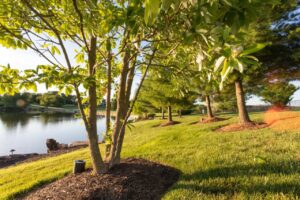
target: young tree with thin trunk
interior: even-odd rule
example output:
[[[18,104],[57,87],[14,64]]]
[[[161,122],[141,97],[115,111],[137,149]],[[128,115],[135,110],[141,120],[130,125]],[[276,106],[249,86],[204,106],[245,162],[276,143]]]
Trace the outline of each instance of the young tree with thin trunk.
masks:
[[[119,163],[123,140],[125,133],[126,124],[132,110],[130,101],[133,79],[137,70],[143,69],[143,77],[145,77],[155,54],[155,50],[158,42],[153,42],[149,40],[155,37],[154,29],[146,27],[143,21],[143,1],[131,3],[127,1],[121,2],[112,2],[92,0],[91,1],[63,0],[58,5],[56,1],[50,0],[46,2],[26,0],[12,1],[6,0],[0,3],[1,16],[11,16],[7,19],[0,19],[0,28],[1,32],[0,39],[3,46],[9,47],[30,48],[48,61],[50,65],[40,65],[37,70],[26,71],[26,76],[39,77],[34,80],[46,84],[47,88],[54,86],[69,94],[74,91],[77,97],[78,105],[87,133],[94,172],[98,174],[104,172],[108,169],[101,156],[98,144],[97,115],[97,104],[107,92],[107,103],[109,100],[111,83],[112,63],[119,65],[120,81],[118,85],[118,103],[115,123],[112,136],[112,143],[107,160],[111,166]],[[107,127],[111,126],[109,119],[110,110],[108,102],[107,113]],[[34,87],[35,83],[27,81],[26,87]],[[75,63],[71,58],[72,52],[76,52]],[[111,40],[114,45],[110,49],[107,45]],[[107,66],[107,78],[103,75]],[[147,39],[147,44],[142,42]],[[144,79],[142,77],[141,85]],[[144,62],[143,64],[136,62]]]
[[[170,105],[168,105],[167,109],[168,107],[168,123],[169,123],[173,122],[172,113],[172,106]]]
[[[105,114],[106,120],[106,132],[105,139],[106,145],[105,154],[106,160],[109,156],[111,145],[111,99],[112,81],[112,59],[111,44],[110,40],[107,40],[107,46],[106,44],[107,52],[107,78],[106,97],[106,116]]]
[[[37,76],[40,83],[45,83],[48,88],[54,86],[69,94],[74,91],[77,97],[78,106],[87,132],[90,152],[94,173],[98,174],[108,171],[101,156],[98,144],[97,117],[97,103],[100,96],[101,87],[97,82],[96,78],[98,74],[99,61],[102,57],[97,53],[101,47],[99,40],[104,38],[104,32],[97,32],[99,27],[97,24],[100,19],[97,12],[92,7],[98,7],[99,5],[97,0],[90,1],[92,5],[76,0],[70,0],[62,1],[61,5],[57,5],[55,1],[44,2],[25,0],[19,1],[2,1],[1,6],[6,5],[6,9],[0,11],[5,15],[11,15],[5,20],[0,20],[0,28],[5,34],[1,41],[7,42],[7,36],[13,42],[10,47],[15,47],[13,44],[20,48],[29,48],[37,53],[50,63],[48,65],[38,66],[37,70],[32,70],[31,73]],[[78,51],[76,55],[77,67],[71,59],[71,51]],[[83,98],[89,103],[86,109],[84,105]],[[83,85],[85,95],[78,89]],[[66,47],[72,42],[73,48]],[[88,28],[93,25],[94,31]],[[95,19],[92,21],[88,20],[91,18]],[[105,10],[106,5],[102,5]],[[48,8],[52,6],[53,10]]]
[[[165,111],[163,107],[161,107],[161,110],[162,114],[161,119],[165,119]]]
[[[205,97],[206,102],[207,112],[208,119],[210,119],[214,118],[214,116],[212,112],[211,103],[210,97],[211,96],[207,95]]]
[[[228,47],[224,49],[224,55],[218,58],[215,63],[215,71],[221,70],[220,75],[221,73],[221,87],[223,87],[223,83],[229,75],[231,80],[234,80],[235,90],[239,119],[239,123],[243,125],[243,124],[247,124],[251,123],[249,115],[247,111],[245,99],[245,94],[243,88],[243,83],[242,81],[243,73],[257,70],[260,64],[257,59],[253,56],[250,55],[259,51],[264,48],[268,44],[262,44],[258,43],[253,46],[251,46],[245,49],[242,45],[232,45],[228,45]],[[241,40],[244,41],[241,39],[236,42],[239,44],[241,44]]]

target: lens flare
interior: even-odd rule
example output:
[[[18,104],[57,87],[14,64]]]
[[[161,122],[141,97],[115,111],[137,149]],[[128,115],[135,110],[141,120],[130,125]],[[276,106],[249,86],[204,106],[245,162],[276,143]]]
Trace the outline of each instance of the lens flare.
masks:
[[[290,109],[286,107],[280,106],[273,106],[265,113],[264,118],[264,122],[269,125],[269,127],[275,130],[283,131],[300,130],[300,112],[293,111]]]

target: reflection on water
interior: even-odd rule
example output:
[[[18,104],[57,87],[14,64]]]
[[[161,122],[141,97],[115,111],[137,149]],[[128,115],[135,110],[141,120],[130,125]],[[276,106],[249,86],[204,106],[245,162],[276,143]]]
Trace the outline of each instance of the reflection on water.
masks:
[[[53,138],[61,143],[70,143],[74,141],[82,141],[87,139],[84,125],[81,119],[76,118],[72,115],[60,114],[51,114],[33,115],[18,113],[16,114],[0,114],[0,156],[9,154],[9,149],[15,149],[17,153],[45,153],[47,150],[45,143],[47,138]],[[99,137],[101,140],[102,134],[105,130],[105,118],[98,117],[98,131]]]
[[[27,116],[23,114],[6,114],[4,115],[0,115],[0,120],[7,130],[12,131],[16,129],[19,124],[22,128],[23,127],[27,125],[29,120],[29,116]]]

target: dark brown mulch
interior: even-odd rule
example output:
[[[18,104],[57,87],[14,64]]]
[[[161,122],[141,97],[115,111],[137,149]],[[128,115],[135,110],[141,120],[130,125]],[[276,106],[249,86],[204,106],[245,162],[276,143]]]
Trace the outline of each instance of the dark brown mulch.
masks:
[[[169,121],[171,122],[167,122],[160,125],[160,127],[172,126],[173,125],[179,124],[182,122],[174,121]]]
[[[220,128],[216,129],[216,131],[223,132],[231,132],[247,130],[253,130],[260,129],[268,127],[268,124],[264,123],[250,122],[252,123],[242,124],[232,124],[226,125]]]
[[[48,153],[49,154],[39,154],[35,153],[29,154],[16,154],[12,156],[1,156],[0,159],[0,169],[3,168],[22,163],[26,162],[30,162],[38,160],[43,158],[55,156],[62,154],[71,152],[78,149],[86,147],[86,146],[81,145],[83,146],[70,147],[66,149],[62,149]]]
[[[99,175],[92,175],[90,170],[81,174],[75,175],[73,174],[55,182],[45,186],[33,192],[22,199],[31,200],[90,200],[94,199],[109,200],[148,200],[160,199],[162,195],[166,192],[168,188],[174,184],[178,179],[180,172],[174,168],[142,159],[129,158],[129,159],[124,160],[118,165],[112,168],[107,174]]]

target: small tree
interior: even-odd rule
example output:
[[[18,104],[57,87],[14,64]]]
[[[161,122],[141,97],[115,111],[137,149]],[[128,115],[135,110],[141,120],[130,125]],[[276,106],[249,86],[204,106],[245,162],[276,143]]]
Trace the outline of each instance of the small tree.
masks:
[[[272,104],[273,105],[282,107],[287,105],[292,99],[292,96],[299,88],[287,82],[276,82],[274,83],[268,83],[265,85],[263,87],[259,93],[258,95],[260,95],[263,99],[264,101]]]

